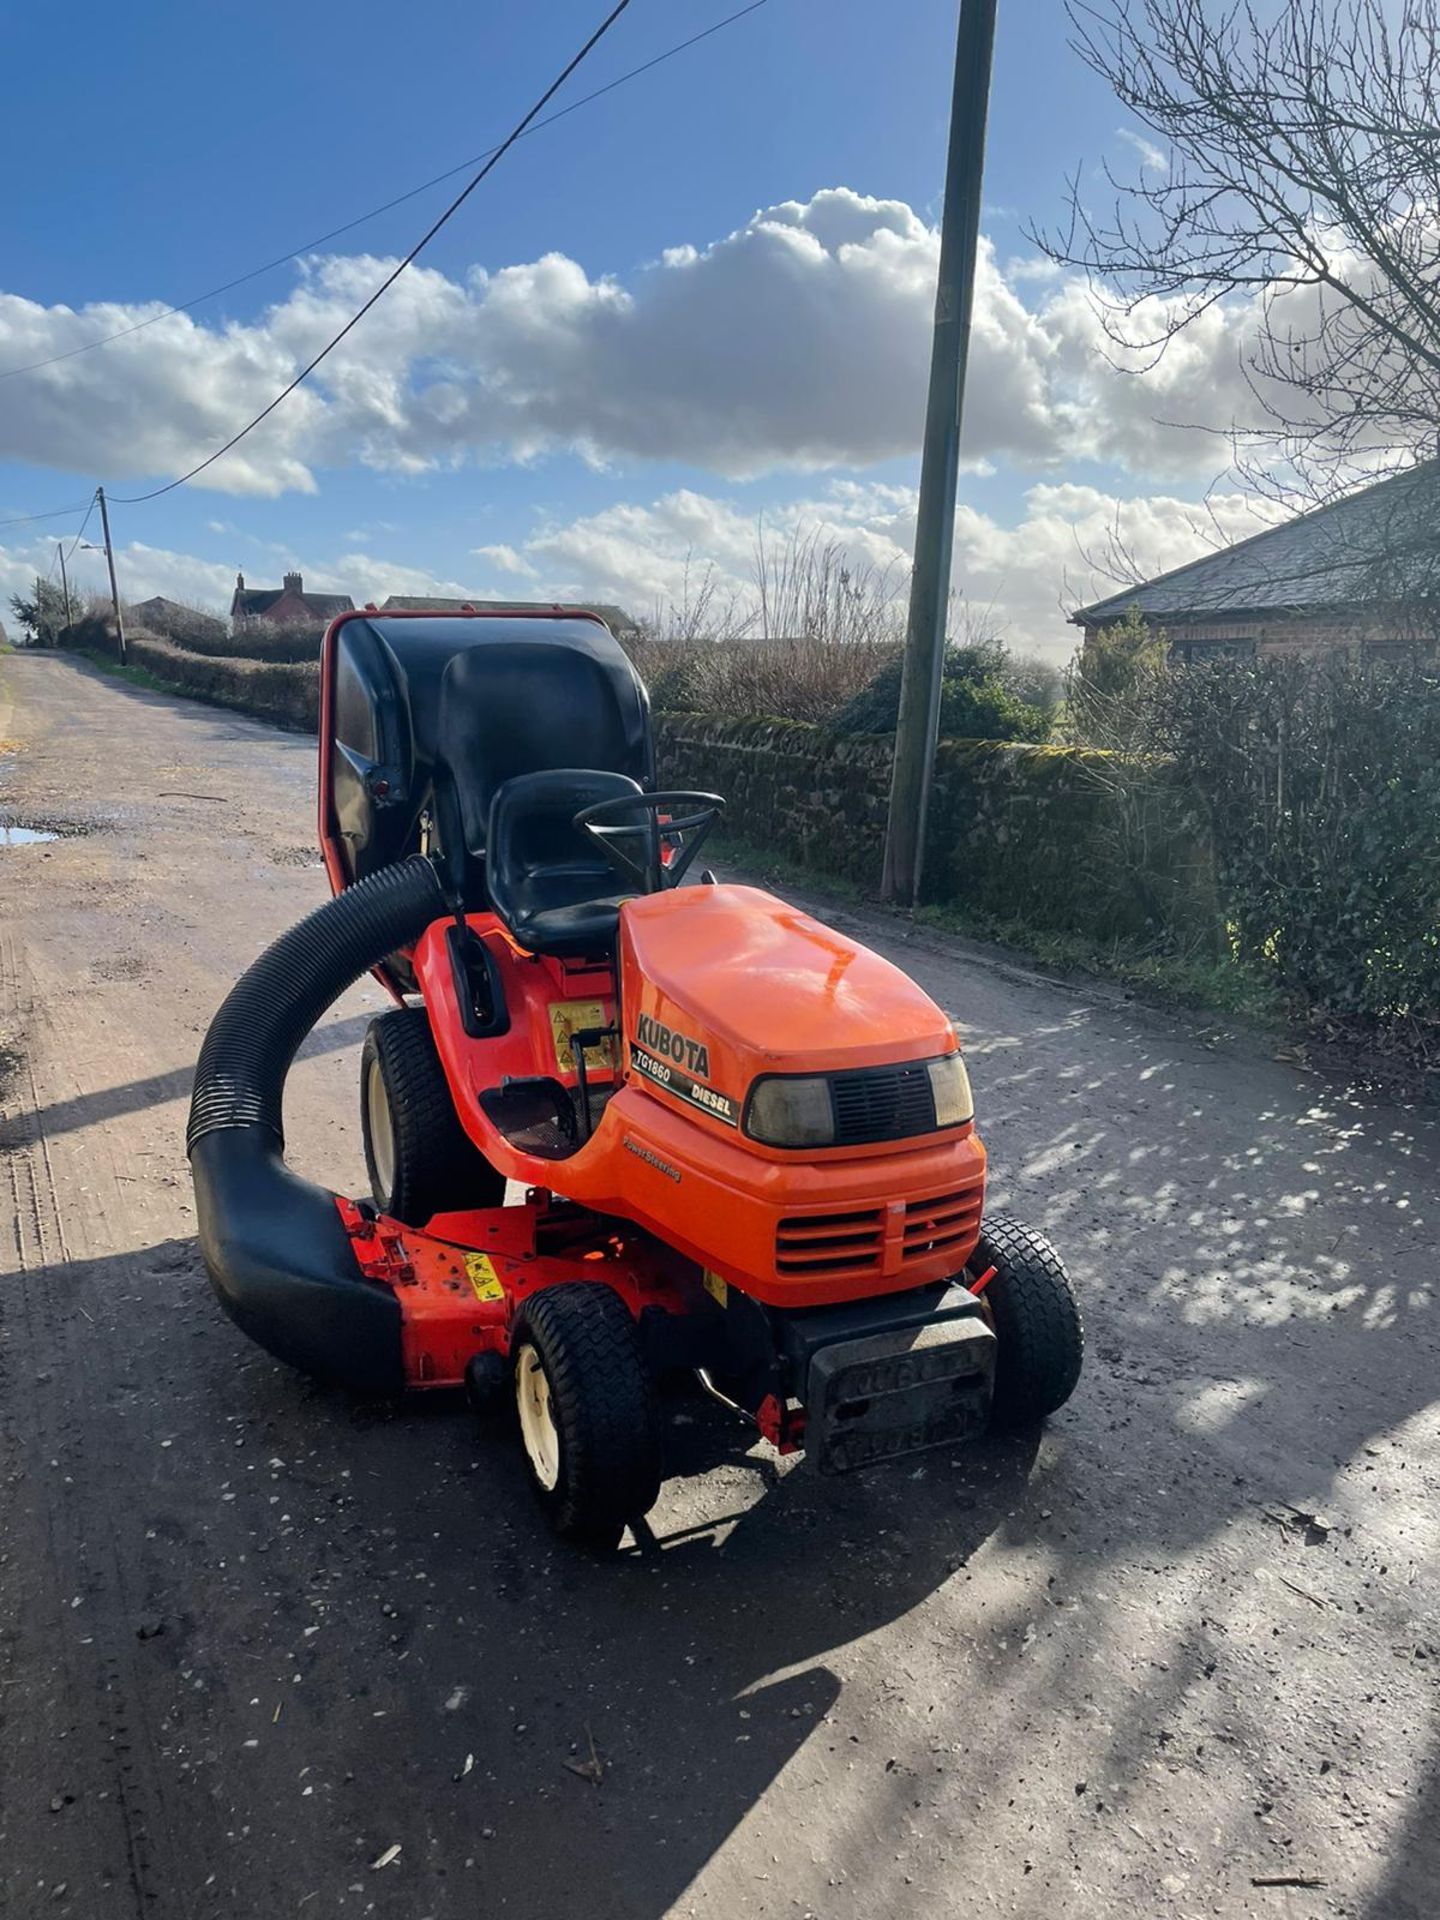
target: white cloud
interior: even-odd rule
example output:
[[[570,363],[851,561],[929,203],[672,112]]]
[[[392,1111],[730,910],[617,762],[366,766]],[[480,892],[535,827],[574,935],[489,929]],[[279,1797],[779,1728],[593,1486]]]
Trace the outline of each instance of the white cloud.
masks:
[[[472,550],[475,555],[506,572],[526,577],[533,577],[535,569],[513,546],[501,543],[477,547]]]
[[[235,581],[235,568],[136,542],[116,550],[117,573],[124,600],[137,601],[159,594],[179,601],[228,608]],[[56,557],[53,542],[33,541],[0,547],[0,593],[8,603],[10,593],[32,590],[36,574],[47,575]],[[81,550],[67,561],[72,592],[80,597],[92,592],[109,595],[103,554]]]
[[[472,460],[527,460],[557,449],[595,461],[675,460],[735,480],[768,471],[853,469],[914,451],[919,441],[931,331],[938,236],[907,204],[834,188],[765,209],[713,244],[674,246],[624,284],[557,254],[456,278],[412,267],[301,391],[198,483],[241,495],[315,489],[317,469],[358,464],[404,476]],[[973,461],[1004,459],[1041,474],[1090,455],[1155,475],[1212,473],[1225,450],[1172,424],[1193,419],[1223,431],[1248,402],[1236,357],[1249,310],[1216,309],[1150,374],[1113,369],[1086,288],[1023,260],[1001,268],[987,242],[979,262],[966,419],[966,455]],[[238,429],[348,317],[393,263],[366,255],[308,260],[289,296],[247,325],[171,315],[119,342],[5,383],[0,456],[89,475],[178,473]],[[0,369],[62,352],[155,310],[101,303],[79,312],[0,295]]]
[[[322,592],[349,593],[359,605],[394,594],[430,595],[457,598],[504,598],[504,589],[489,588],[354,549],[322,562],[307,561],[303,569],[307,587]],[[115,552],[122,598],[130,603],[157,595],[227,611],[235,582],[235,567],[133,541]],[[37,571],[46,576],[54,560],[54,544],[31,542],[0,548],[0,600],[7,601],[11,592],[31,592]],[[70,564],[71,585],[77,594],[108,592],[103,556],[81,552]],[[252,577],[251,584],[277,584],[282,569],[298,562],[283,548],[269,580]]]
[[[957,511],[953,585],[975,609],[989,612],[1012,646],[1063,660],[1078,637],[1066,618],[1072,608],[1116,589],[1102,565],[1118,542],[1146,577],[1259,530],[1253,503],[1240,494],[1218,495],[1206,508],[1173,496],[1121,497],[1090,486],[1048,482],[1029,489],[1022,515],[1010,526],[968,505]],[[545,596],[616,601],[642,618],[683,603],[710,569],[720,591],[744,595],[750,587],[758,524],[753,512],[733,501],[683,489],[646,504],[624,503],[543,529],[523,545]],[[903,593],[914,539],[917,496],[913,488],[838,481],[813,498],[797,500],[765,518],[776,539],[800,530],[840,544],[850,560],[888,571],[897,592]]]
[[[1164,150],[1134,130],[1121,127],[1116,129],[1117,136],[1131,146],[1139,157],[1143,168],[1158,173],[1169,174],[1169,159]]]

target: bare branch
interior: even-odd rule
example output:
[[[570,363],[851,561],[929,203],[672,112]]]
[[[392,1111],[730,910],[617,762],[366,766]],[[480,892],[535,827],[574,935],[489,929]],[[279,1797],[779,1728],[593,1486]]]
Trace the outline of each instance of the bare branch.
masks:
[[[1049,257],[1089,275],[1098,314],[1119,366],[1142,373],[1218,304],[1244,325],[1243,366],[1256,421],[1232,429],[1237,458],[1312,501],[1327,499],[1363,478],[1436,455],[1440,441],[1440,0],[1283,0],[1273,15],[1213,0],[1069,0],[1074,49],[1167,155],[1168,172],[1144,168],[1128,179],[1100,167],[1107,206],[1090,206],[1077,171],[1069,183],[1066,218],[1056,232],[1031,234]]]

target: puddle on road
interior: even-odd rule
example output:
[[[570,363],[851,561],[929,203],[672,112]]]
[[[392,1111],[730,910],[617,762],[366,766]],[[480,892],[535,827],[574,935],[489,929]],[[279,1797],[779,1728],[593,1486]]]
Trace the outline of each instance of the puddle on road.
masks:
[[[51,830],[0,824],[0,848],[58,841],[61,836],[55,831]]]

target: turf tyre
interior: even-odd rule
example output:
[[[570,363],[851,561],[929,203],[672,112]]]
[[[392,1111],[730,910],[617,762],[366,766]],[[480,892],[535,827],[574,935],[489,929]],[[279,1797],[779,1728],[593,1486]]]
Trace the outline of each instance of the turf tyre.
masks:
[[[987,1215],[970,1269],[978,1276],[993,1266],[996,1270],[983,1295],[996,1337],[996,1365],[992,1425],[1012,1429],[1036,1424],[1065,1404],[1076,1387],[1082,1368],[1084,1340],[1079,1306],[1066,1267],[1047,1236],[1007,1215]]]
[[[423,1227],[435,1213],[503,1205],[506,1181],[474,1147],[460,1124],[424,1009],[407,1007],[383,1014],[370,1023],[361,1055],[361,1114],[363,1145],[373,1198],[381,1211],[408,1225]]]
[[[556,1533],[564,1539],[604,1549],[616,1546],[626,1524],[640,1519],[657,1499],[662,1475],[661,1423],[658,1397],[630,1312],[619,1295],[603,1282],[580,1282],[550,1287],[528,1297],[517,1316],[511,1344],[526,1466],[531,1486]],[[542,1369],[556,1446],[553,1457],[537,1465],[523,1403],[531,1387],[525,1372],[536,1360]]]

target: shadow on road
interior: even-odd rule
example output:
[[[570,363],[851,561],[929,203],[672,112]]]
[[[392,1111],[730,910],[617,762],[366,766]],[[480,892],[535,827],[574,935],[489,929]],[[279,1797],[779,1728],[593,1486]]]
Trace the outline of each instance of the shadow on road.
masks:
[[[9,1121],[0,1120],[0,1151],[40,1132],[48,1138],[189,1096],[194,1068],[190,1066],[74,1096],[35,1111],[23,1108]],[[360,1044],[373,1015],[369,1013],[329,1022],[313,1030],[302,1045],[296,1058],[302,1061]],[[0,1076],[5,1072],[5,1056],[0,1053]]]

